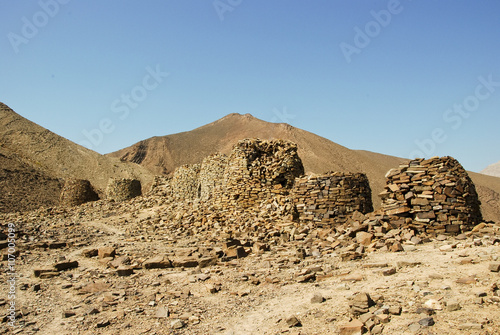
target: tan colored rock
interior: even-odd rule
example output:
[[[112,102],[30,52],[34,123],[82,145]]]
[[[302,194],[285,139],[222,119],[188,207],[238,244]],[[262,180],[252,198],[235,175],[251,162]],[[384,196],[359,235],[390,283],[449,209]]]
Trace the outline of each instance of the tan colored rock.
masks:
[[[352,321],[339,327],[340,331],[339,335],[361,335],[364,330],[364,326],[362,322],[360,320],[356,319]]]
[[[60,202],[62,206],[77,206],[87,202],[99,200],[99,196],[88,180],[76,179],[67,179],[61,193],[60,198]]]
[[[114,257],[116,254],[116,249],[112,247],[102,247],[98,249],[98,257],[102,259],[105,258]]]
[[[361,231],[356,233],[356,242],[364,246],[368,246],[371,244],[373,236],[373,234]]]
[[[167,258],[163,256],[155,256],[143,262],[142,266],[143,265],[145,269],[155,269],[160,268],[158,269],[167,268],[171,268],[172,266],[171,261]]]

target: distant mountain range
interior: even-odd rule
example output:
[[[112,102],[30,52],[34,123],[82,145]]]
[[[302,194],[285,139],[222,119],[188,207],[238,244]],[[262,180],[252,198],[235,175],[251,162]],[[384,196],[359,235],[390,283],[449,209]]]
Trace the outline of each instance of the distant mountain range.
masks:
[[[113,153],[102,155],[72,142],[20,116],[4,104],[0,103],[0,211],[25,210],[32,209],[42,205],[51,206],[56,204],[64,179],[71,178],[87,179],[103,194],[110,177],[123,177],[140,179],[144,186],[151,182],[155,174],[167,174],[184,164],[201,163],[204,157],[217,152],[228,154],[237,141],[246,138],[283,139],[295,142],[298,146],[298,152],[303,162],[306,172],[323,173],[328,171],[363,172],[367,174],[372,188],[374,208],[381,206],[378,196],[385,184],[385,173],[390,169],[399,165],[404,159],[372,152],[349,149],[317,135],[282,123],[271,123],[260,120],[250,115],[230,114],[214,122],[190,131],[147,139]],[[482,202],[482,208],[484,219],[500,221],[500,178],[469,172],[476,186]]]

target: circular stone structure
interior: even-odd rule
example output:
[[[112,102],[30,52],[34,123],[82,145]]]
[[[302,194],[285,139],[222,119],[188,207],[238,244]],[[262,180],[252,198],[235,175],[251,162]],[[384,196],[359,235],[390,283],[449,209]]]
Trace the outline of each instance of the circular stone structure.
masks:
[[[88,180],[76,179],[67,179],[60,195],[60,204],[64,206],[75,206],[80,205],[87,202],[99,200],[99,196],[95,191],[91,184]]]
[[[140,181],[135,179],[129,179],[121,178],[119,179],[111,178],[108,184],[107,189],[107,199],[117,201],[125,201],[141,195],[142,194]]]

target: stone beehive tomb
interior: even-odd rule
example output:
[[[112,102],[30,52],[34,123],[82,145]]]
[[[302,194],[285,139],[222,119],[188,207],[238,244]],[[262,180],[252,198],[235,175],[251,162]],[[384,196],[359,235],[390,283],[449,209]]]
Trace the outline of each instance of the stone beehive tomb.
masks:
[[[482,219],[480,208],[480,202],[474,185],[467,173],[458,161],[450,157],[435,158],[428,159],[416,159],[395,169],[391,169],[386,175],[387,180],[385,189],[380,195],[382,199],[382,209],[386,215],[393,216],[396,223],[409,223],[421,232],[434,233],[458,233],[472,229],[473,225],[478,224]]]
[[[276,140],[244,139],[235,145],[229,156],[217,154],[205,158],[201,165],[185,165],[176,170],[167,185],[163,185],[163,193],[170,194],[179,199],[200,199],[224,211],[254,209],[270,201],[292,204],[296,207],[301,222],[313,221],[325,224],[345,222],[348,215],[355,211],[366,213],[372,211],[371,192],[366,175],[358,173],[337,173],[331,172],[324,175],[304,176],[304,169],[295,144],[285,140]],[[292,211],[286,211],[290,215],[294,216]]]
[[[371,196],[371,191],[368,180],[365,174],[359,173],[350,173],[330,172],[323,175],[311,175],[296,179],[293,191],[294,201],[299,217],[299,222],[305,222],[312,221],[321,224],[343,223],[347,220],[347,216],[355,211],[366,213],[373,211]]]
[[[201,164],[185,165],[180,167],[174,171],[170,184],[174,197],[181,199],[197,199],[208,200],[217,205],[227,208],[241,207],[245,208],[250,207],[270,198],[275,194],[288,195],[294,183],[295,178],[301,176],[304,172],[302,163],[297,154],[297,148],[295,144],[282,140],[274,140],[270,141],[257,139],[246,139],[238,142],[233,148],[229,156],[217,154],[206,157]]]
[[[204,200],[213,199],[215,195],[222,193],[222,188],[225,184],[225,179],[224,177],[226,168],[228,164],[228,156],[221,154],[216,154],[206,157],[202,162],[200,171],[198,179],[199,183],[200,194],[200,198]],[[213,195],[215,191],[217,194]]]
[[[99,200],[99,197],[88,180],[76,179],[67,179],[60,195],[60,201],[61,205],[66,206],[75,206],[80,205],[87,202]]]
[[[125,201],[133,198],[142,194],[141,189],[141,184],[139,180],[133,179],[128,179],[122,178],[118,179],[112,178],[109,181],[107,188],[107,198],[118,202],[121,201]]]
[[[181,166],[175,170],[173,175],[171,184],[172,186],[172,191],[174,198],[194,199],[200,196],[199,192],[200,186],[199,182],[200,164],[195,164],[193,165],[185,165]]]
[[[229,157],[225,170],[223,183],[218,201],[222,205],[232,207],[239,206],[244,208],[253,206],[257,203],[270,198],[277,194],[288,195],[296,178],[304,174],[303,164],[297,153],[297,147],[294,143],[283,140],[275,140],[269,141],[257,139],[244,139],[235,145]]]

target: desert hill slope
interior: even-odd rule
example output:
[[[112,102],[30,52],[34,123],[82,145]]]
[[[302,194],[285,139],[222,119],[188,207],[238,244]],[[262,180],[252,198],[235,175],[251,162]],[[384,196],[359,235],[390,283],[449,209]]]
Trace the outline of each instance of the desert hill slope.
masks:
[[[37,197],[36,189],[41,188],[50,180],[73,178],[88,179],[101,193],[105,188],[110,177],[138,178],[144,183],[149,183],[152,179],[153,174],[143,167],[136,164],[120,161],[111,157],[104,156],[85,148],[62,137],[24,118],[16,113],[5,104],[0,103],[0,135],[1,173],[5,175],[4,184],[7,179],[11,189],[15,190],[23,187],[23,183],[30,174],[37,175],[41,178],[33,178],[31,185],[34,189],[32,197]],[[47,196],[52,199],[59,194]],[[1,195],[2,200],[8,201]]]
[[[228,153],[237,141],[246,138],[277,139],[286,139],[298,144],[298,153],[303,162],[306,172],[323,173],[327,171],[358,172],[366,173],[370,181],[373,193],[374,208],[380,207],[380,201],[377,195],[381,192],[385,184],[385,173],[390,169],[398,165],[406,159],[366,151],[349,149],[317,135],[282,123],[271,123],[257,119],[249,114],[242,115],[234,113],[226,116],[216,121],[190,131],[164,136],[150,138],[108,155],[140,164],[158,174],[170,173],[176,168],[184,164],[201,163],[204,157],[217,152]],[[470,174],[477,187],[483,202],[483,214],[487,220],[500,220],[500,178],[491,177],[479,174]]]
[[[482,174],[498,177],[500,177],[500,160],[499,162],[491,164],[481,171]]]
[[[9,212],[33,210],[41,206],[49,207],[58,203],[60,191],[63,185],[63,181],[52,177],[39,169],[33,167],[22,161],[14,154],[5,148],[0,147],[0,212]]]

